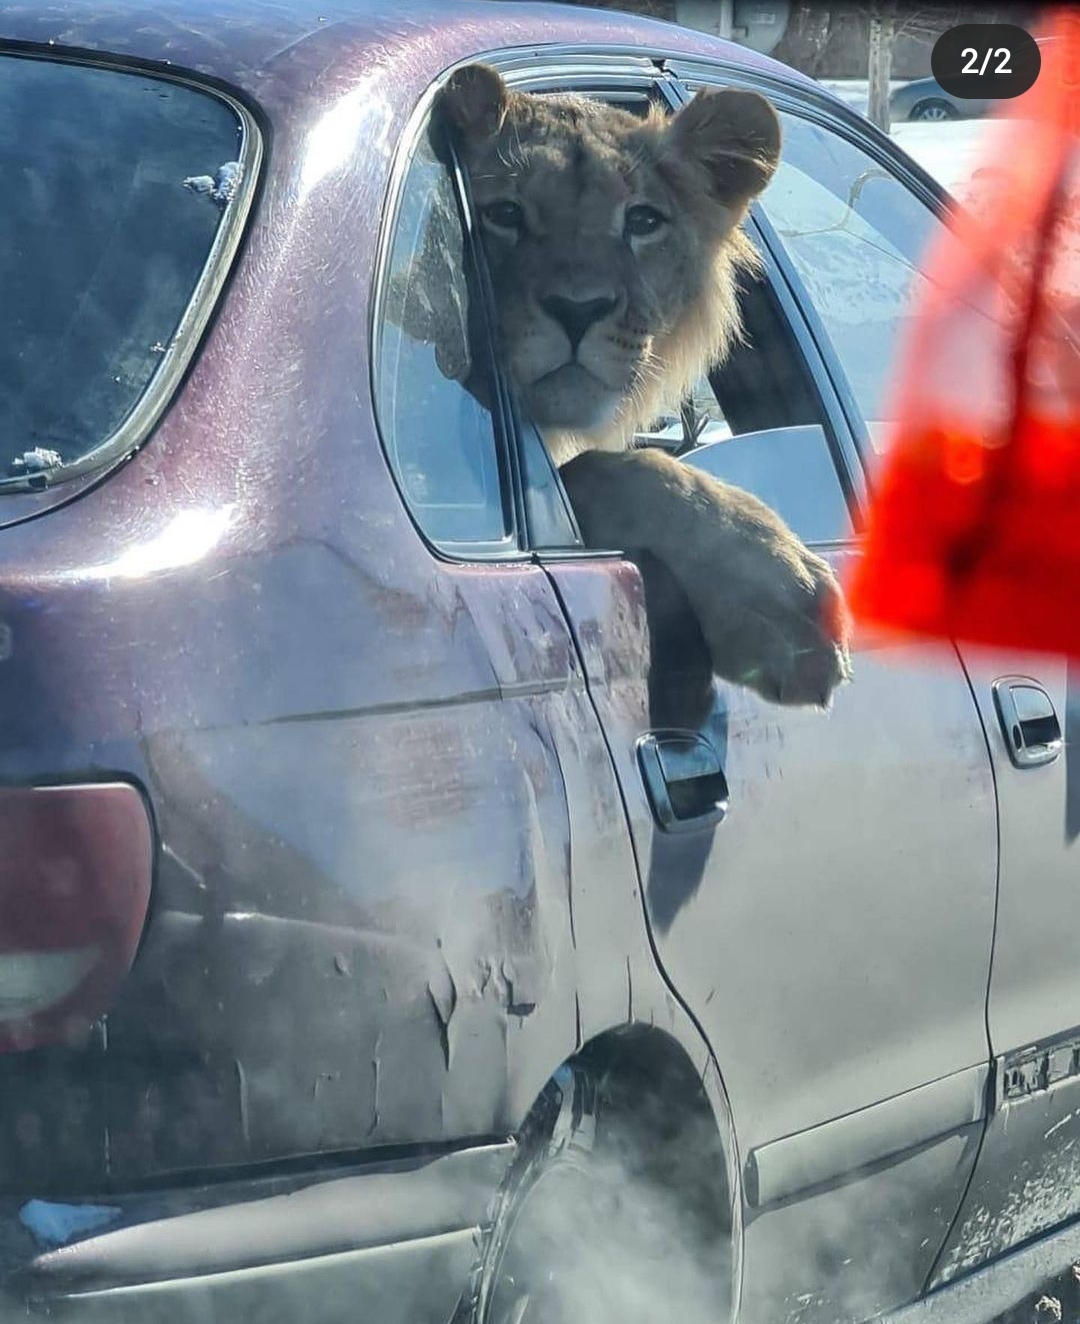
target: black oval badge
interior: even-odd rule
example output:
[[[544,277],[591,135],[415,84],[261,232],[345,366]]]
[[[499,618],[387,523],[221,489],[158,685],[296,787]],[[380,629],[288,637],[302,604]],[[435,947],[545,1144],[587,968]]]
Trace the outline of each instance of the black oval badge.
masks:
[[[1022,95],[1034,86],[1041,68],[1040,48],[1034,38],[1021,27],[1009,24],[964,24],[949,29],[940,36],[932,50],[931,65],[934,78],[947,93],[961,99],[1006,99]]]

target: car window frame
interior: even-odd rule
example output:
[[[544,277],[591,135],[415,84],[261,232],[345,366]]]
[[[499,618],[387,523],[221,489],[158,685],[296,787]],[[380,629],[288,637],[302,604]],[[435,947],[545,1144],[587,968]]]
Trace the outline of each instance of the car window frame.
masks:
[[[467,259],[474,268],[483,305],[481,313],[494,361],[493,378],[497,403],[492,412],[497,460],[509,476],[509,497],[505,512],[509,528],[507,538],[498,543],[446,544],[433,542],[411,510],[394,472],[377,409],[375,413],[380,449],[404,511],[431,556],[446,563],[537,564],[543,559],[620,559],[624,553],[584,547],[560,476],[545,447],[543,455],[567,518],[566,546],[535,546],[530,535],[529,502],[525,486],[525,426],[501,357],[495,327],[490,281],[475,221],[468,181],[452,141],[446,144]],[[409,170],[417,145],[428,132],[435,98],[457,69],[478,61],[496,66],[510,85],[528,91],[556,91],[570,87],[600,95],[654,91],[666,78],[654,63],[638,54],[575,48],[567,67],[534,48],[504,48],[468,56],[443,70],[419,98],[402,133],[392,161],[377,240],[369,314],[369,388],[373,405],[378,397],[379,338],[385,307],[390,262]]]
[[[491,411],[493,444],[507,533],[500,539],[437,543],[423,526],[402,488],[387,442],[387,425],[378,408],[380,393],[381,339],[393,253],[410,173],[418,146],[428,139],[435,97],[453,71],[449,69],[428,89],[415,106],[397,145],[381,212],[368,321],[368,383],[379,448],[406,517],[431,555],[447,563],[506,562],[528,559],[521,537],[523,515],[516,448],[511,442],[513,422],[507,406],[505,378],[498,360],[487,278],[475,230],[475,219],[465,175],[452,140],[441,142],[462,234],[463,253],[481,300],[480,314],[485,334],[485,352],[490,356],[495,397]]]
[[[9,478],[0,476],[0,498],[21,497],[10,514],[17,522],[47,510],[74,496],[124,462],[147,442],[169,407],[195,359],[215,313],[219,309],[237,261],[261,187],[266,150],[264,127],[254,108],[219,83],[185,71],[151,69],[120,57],[35,48],[2,40],[0,56],[114,72],[119,76],[135,76],[186,87],[219,100],[236,115],[242,136],[237,157],[242,166],[239,186],[227,208],[202,266],[182,318],[148,384],[116,429],[80,458],[42,474]],[[11,522],[5,501],[0,508],[0,527]]]
[[[457,68],[479,61],[494,66],[513,89],[531,92],[571,91],[603,98],[631,94],[663,98],[673,114],[701,87],[738,87],[763,92],[781,111],[796,114],[843,134],[865,150],[873,140],[874,152],[896,174],[897,150],[885,135],[864,134],[856,112],[814,85],[719,60],[689,58],[676,52],[573,45],[496,49],[473,53],[443,70],[417,102],[399,142],[391,168],[378,241],[369,324],[371,393],[376,398],[378,338],[388,267],[405,181],[416,143],[427,130],[435,97]],[[836,475],[852,518],[850,535],[812,544],[825,550],[858,544],[868,491],[865,426],[831,342],[814,315],[803,286],[761,210],[753,206],[746,224],[764,260],[764,274],[791,335],[791,344],[817,396]],[[624,549],[589,549],[573,538],[566,546],[535,545],[530,537],[525,472],[523,425],[498,348],[489,282],[469,198],[468,182],[450,145],[469,258],[476,264],[484,300],[483,317],[493,344],[498,407],[495,433],[510,475],[509,545],[435,545],[419,526],[402,494],[402,507],[433,556],[448,562],[508,563],[624,559]],[[926,173],[901,157],[899,161],[925,197],[938,201],[944,192]],[[577,530],[556,465],[548,458],[554,483],[570,516],[571,533]],[[380,447],[393,476],[380,428]]]

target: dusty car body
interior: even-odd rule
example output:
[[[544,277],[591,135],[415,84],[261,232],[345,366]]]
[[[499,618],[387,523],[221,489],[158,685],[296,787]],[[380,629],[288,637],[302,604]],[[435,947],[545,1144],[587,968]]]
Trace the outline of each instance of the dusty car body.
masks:
[[[979,1270],[1012,1252],[1008,1292],[1076,1253],[1062,1226],[1077,1214],[1080,973],[1074,958],[1078,805],[1067,746],[1065,664],[873,644],[829,713],[781,710],[702,674],[691,621],[651,632],[641,569],[620,555],[583,550],[542,446],[510,407],[487,439],[498,482],[439,468],[473,416],[384,329],[385,281],[424,189],[453,187],[423,146],[433,90],[455,65],[483,57],[518,86],[678,105],[699,85],[734,83],[764,90],[784,114],[788,164],[749,222],[767,262],[764,284],[746,294],[750,344],[714,383],[720,417],[693,461],[754,488],[840,566],[852,555],[884,376],[918,253],[942,200],[930,181],[860,118],[789,69],[704,35],[610,13],[476,0],[401,4],[63,0],[45,7],[0,3],[0,81],[34,80],[46,100],[10,96],[17,189],[3,214],[17,236],[0,271],[19,333],[0,346],[7,397],[39,412],[6,417],[0,511],[0,1251],[6,1318],[438,1321],[470,1306],[465,1289],[524,1122],[550,1082],[576,1063],[654,1096],[675,1121],[700,1093],[720,1155],[730,1299],[743,1319],[850,1320],[906,1308],[932,1312],[989,1281]],[[72,300],[58,236],[101,234],[84,299]],[[442,501],[443,479],[469,499]]]

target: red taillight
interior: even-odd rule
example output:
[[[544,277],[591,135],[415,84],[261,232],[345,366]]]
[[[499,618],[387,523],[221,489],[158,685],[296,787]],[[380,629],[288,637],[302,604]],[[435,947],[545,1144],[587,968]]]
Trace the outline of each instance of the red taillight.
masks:
[[[78,1039],[109,1006],[132,962],[144,924],[150,895],[153,855],[152,828],[140,793],[127,784],[91,784],[43,788],[0,788],[0,1052]]]

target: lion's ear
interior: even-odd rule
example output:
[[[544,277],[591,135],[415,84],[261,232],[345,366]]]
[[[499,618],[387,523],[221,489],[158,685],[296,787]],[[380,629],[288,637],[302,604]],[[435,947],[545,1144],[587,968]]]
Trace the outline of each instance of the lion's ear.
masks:
[[[733,89],[699,91],[690,103],[675,115],[667,132],[670,149],[683,160],[707,172],[712,192],[726,203],[747,203],[764,189],[771,179],[779,163],[781,142],[780,121],[771,103],[756,92]]]
[[[439,94],[436,104],[436,111],[443,116],[467,139],[487,139],[496,135],[502,126],[510,103],[510,92],[500,75],[491,67],[481,64],[472,64],[455,71]]]

